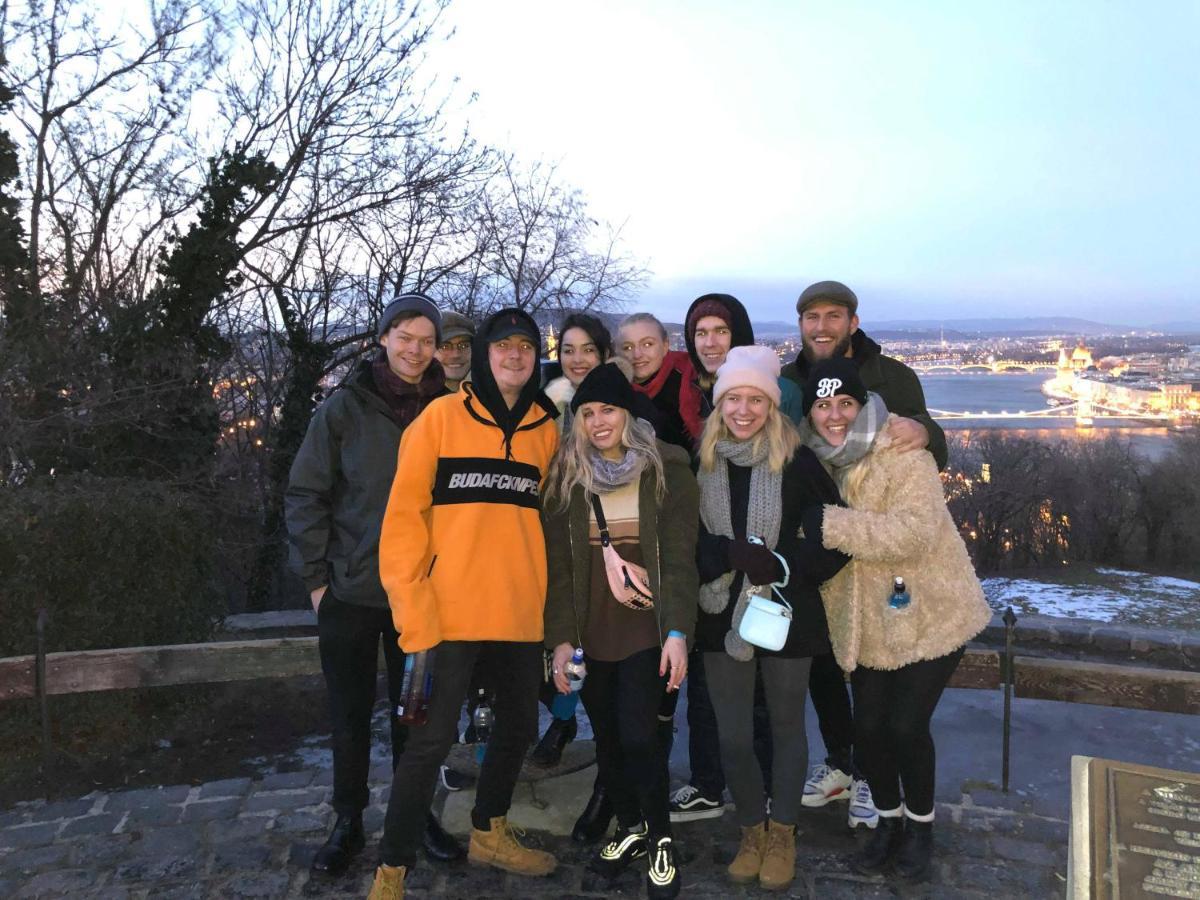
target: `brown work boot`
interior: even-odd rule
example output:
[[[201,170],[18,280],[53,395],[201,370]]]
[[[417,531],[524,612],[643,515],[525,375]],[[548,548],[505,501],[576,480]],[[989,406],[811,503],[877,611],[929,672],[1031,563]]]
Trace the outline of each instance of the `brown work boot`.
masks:
[[[377,868],[374,881],[367,900],[404,900],[404,880],[406,872],[406,867],[396,867],[381,865]]]
[[[762,866],[766,840],[765,822],[752,826],[743,826],[741,842],[736,856],[727,869],[729,877],[736,883],[748,883],[757,879]]]
[[[510,825],[505,816],[490,818],[490,831],[483,831],[473,828],[470,838],[468,855],[469,863],[479,866],[489,865],[517,875],[544,876],[554,872],[557,863],[555,857],[547,852],[526,848],[518,842],[517,835],[525,832]]]
[[[787,887],[794,880],[796,853],[794,826],[769,821],[767,825],[765,848],[761,867],[758,875],[760,886],[768,890],[779,890]]]

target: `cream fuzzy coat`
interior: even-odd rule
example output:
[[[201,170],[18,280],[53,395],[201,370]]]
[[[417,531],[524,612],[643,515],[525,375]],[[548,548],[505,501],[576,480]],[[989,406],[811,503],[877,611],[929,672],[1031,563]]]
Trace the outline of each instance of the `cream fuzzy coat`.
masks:
[[[824,506],[823,545],[851,555],[851,562],[821,587],[835,657],[843,670],[852,671],[859,665],[891,671],[907,664],[947,655],[983,630],[992,616],[963,542],[945,504],[943,489],[933,457],[928,452],[893,450],[887,433],[881,433],[870,453],[855,465],[866,468],[853,508]],[[909,607],[899,612],[887,606],[895,575],[903,577],[913,600]]]

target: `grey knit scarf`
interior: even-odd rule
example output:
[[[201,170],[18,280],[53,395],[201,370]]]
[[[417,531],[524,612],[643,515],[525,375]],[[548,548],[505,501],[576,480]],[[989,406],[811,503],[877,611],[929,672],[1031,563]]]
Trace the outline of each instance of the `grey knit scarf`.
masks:
[[[882,398],[876,392],[868,392],[868,401],[849,428],[842,444],[835,446],[828,443],[814,428],[807,417],[800,422],[799,430],[803,443],[812,449],[816,456],[829,467],[835,469],[842,468],[855,463],[870,451],[881,429],[886,425],[888,410]]]
[[[727,462],[751,468],[746,528],[746,534],[761,537],[768,547],[774,549],[778,540],[782,514],[782,471],[771,472],[767,464],[769,448],[767,441],[738,441],[725,440],[717,442],[715,449],[718,461],[711,471],[701,469],[698,474],[701,519],[709,533],[734,539],[734,531],[731,516],[731,499]],[[735,577],[741,577],[740,573],[727,572],[700,587],[699,608],[710,614],[720,613],[728,606],[731,587]],[[745,660],[753,658],[753,647],[738,637],[736,631],[746,600],[744,590],[734,611],[733,629],[725,636],[726,649],[734,658]]]
[[[592,488],[598,494],[607,493],[629,484],[640,476],[648,460],[643,453],[627,448],[621,460],[609,460],[593,449],[591,453],[592,475]]]

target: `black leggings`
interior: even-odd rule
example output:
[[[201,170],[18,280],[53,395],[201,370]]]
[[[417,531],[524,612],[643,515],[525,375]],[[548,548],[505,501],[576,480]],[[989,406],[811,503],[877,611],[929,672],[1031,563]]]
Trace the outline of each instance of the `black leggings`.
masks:
[[[845,677],[832,652],[817,655],[812,658],[809,686],[810,695],[826,751],[825,764],[849,774],[859,776],[852,754],[854,726],[850,695],[845,682]]]
[[[598,782],[603,784],[612,800],[619,824],[627,829],[646,821],[651,836],[670,836],[667,762],[656,746],[659,707],[667,679],[659,675],[660,649],[654,647],[635,653],[618,663],[586,659],[587,675],[582,688],[582,699],[594,732],[599,773]]]
[[[906,809],[914,815],[923,816],[933,812],[935,788],[935,748],[929,724],[937,704],[964,652],[961,647],[949,654],[935,659],[913,663],[896,670],[877,670],[859,666],[851,675],[854,702],[855,756],[867,779],[877,809],[892,810],[901,806],[901,785]]]

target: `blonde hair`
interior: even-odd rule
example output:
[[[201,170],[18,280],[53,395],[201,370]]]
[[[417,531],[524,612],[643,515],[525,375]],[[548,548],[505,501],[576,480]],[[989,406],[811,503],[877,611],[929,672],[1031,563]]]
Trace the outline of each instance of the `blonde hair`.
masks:
[[[547,508],[556,497],[558,510],[565,510],[569,504],[570,496],[575,486],[579,484],[586,496],[594,491],[594,477],[592,459],[593,448],[585,430],[583,416],[577,413],[573,418],[570,433],[564,436],[548,471],[546,501]],[[653,427],[647,421],[638,419],[630,411],[622,409],[625,419],[620,440],[621,446],[644,456],[657,477],[656,502],[661,503],[666,493],[664,470]]]
[[[641,323],[652,324],[656,326],[660,333],[663,341],[669,344],[669,337],[668,332],[664,324],[654,315],[648,312],[635,312],[622,319],[618,327],[618,335],[625,327]]]
[[[843,499],[849,507],[856,508],[859,504],[861,488],[866,475],[866,468],[863,464],[870,454],[847,466],[833,470],[833,475]]]
[[[769,402],[765,425],[751,438],[751,442],[767,441],[768,447],[767,465],[771,472],[780,472],[794,455],[801,442],[799,434],[792,423],[773,402]],[[737,440],[728,429],[718,407],[708,417],[700,440],[699,455],[701,468],[711,472],[717,463],[716,444],[722,440]]]

